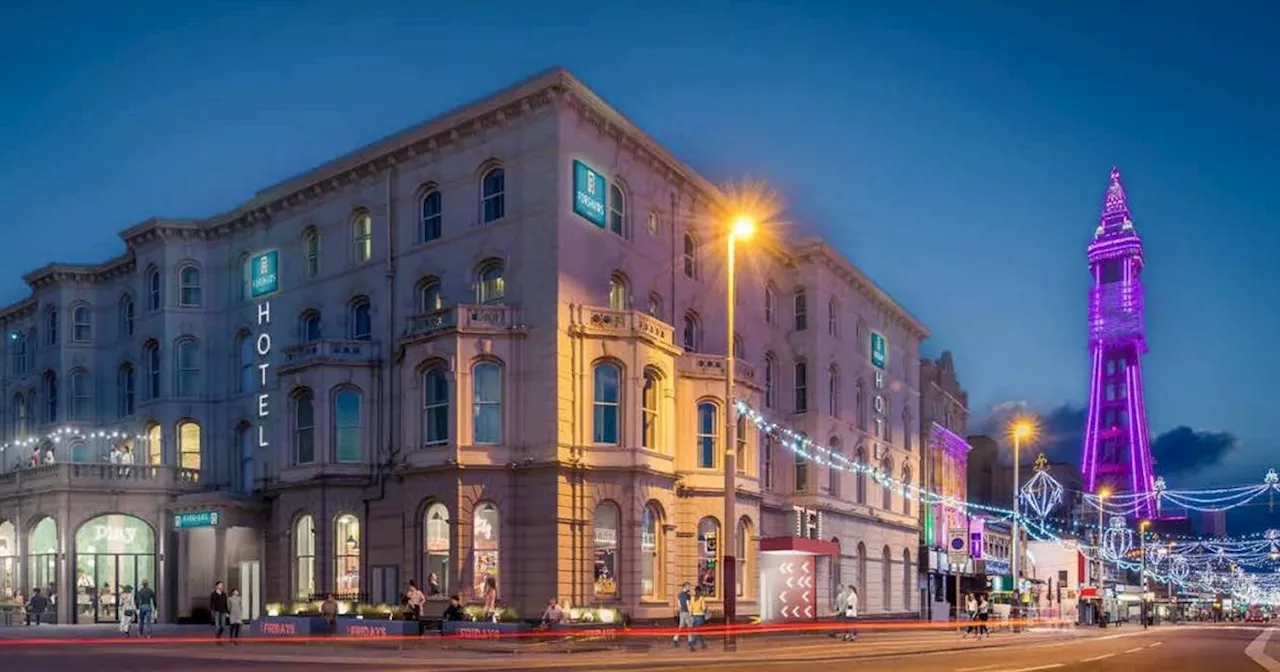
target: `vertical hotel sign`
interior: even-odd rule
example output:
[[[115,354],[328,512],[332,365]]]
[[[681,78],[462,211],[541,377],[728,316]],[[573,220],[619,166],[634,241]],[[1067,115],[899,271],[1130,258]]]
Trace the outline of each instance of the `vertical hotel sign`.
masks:
[[[872,330],[870,344],[870,356],[872,364],[876,367],[882,370],[886,369],[887,363],[887,342],[883,334]]]
[[[269,415],[269,397],[268,373],[270,365],[269,358],[272,346],[270,333],[271,315],[270,296],[279,290],[278,250],[273,249],[258,253],[251,258],[249,283],[251,298],[256,301],[257,333],[255,340],[255,350],[257,354],[260,384],[258,394],[257,430],[258,446],[264,448],[268,446],[266,423]]]
[[[606,181],[599,173],[581,161],[574,160],[573,165],[573,212],[603,229],[606,225],[606,209],[605,196],[607,192]]]

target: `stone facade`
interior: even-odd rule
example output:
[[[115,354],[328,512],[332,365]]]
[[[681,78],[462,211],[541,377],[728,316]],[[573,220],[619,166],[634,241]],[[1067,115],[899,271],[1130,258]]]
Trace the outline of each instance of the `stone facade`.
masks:
[[[553,70],[268,189],[229,213],[199,221],[150,220],[122,233],[129,252],[100,266],[47,266],[26,275],[32,296],[0,312],[5,338],[4,474],[0,479],[0,521],[13,521],[15,559],[38,522],[51,515],[61,530],[56,583],[64,619],[73,617],[65,586],[86,583],[73,536],[85,520],[103,512],[132,514],[154,529],[164,617],[197,610],[215,577],[246,586],[258,605],[335,592],[374,602],[394,602],[411,577],[472,600],[489,575],[503,600],[528,617],[548,598],[622,607],[638,618],[668,618],[680,583],[717,580],[712,564],[723,505],[725,301],[723,226],[726,198],[563,70]],[[818,239],[789,241],[766,235],[738,250],[736,396],[771,419],[914,484],[921,463],[919,344],[928,331],[845,259]],[[739,614],[759,611],[759,539],[793,535],[788,517],[797,505],[823,511],[823,539],[838,542],[838,559],[818,558],[818,611],[829,611],[835,584],[859,582],[866,613],[915,612],[918,513],[900,491],[815,463],[797,465],[792,453],[755,430],[744,432],[737,488],[741,562]],[[576,161],[604,180],[599,223],[574,212]],[[250,266],[267,250],[278,251],[278,293],[249,297]],[[220,513],[216,524],[176,530],[175,514]],[[30,450],[48,438],[57,464],[29,468]],[[110,444],[130,447],[132,467],[104,464]],[[887,345],[882,370],[871,363],[872,338]],[[13,584],[30,589],[36,580],[21,568]],[[103,427],[125,436],[76,438]]]

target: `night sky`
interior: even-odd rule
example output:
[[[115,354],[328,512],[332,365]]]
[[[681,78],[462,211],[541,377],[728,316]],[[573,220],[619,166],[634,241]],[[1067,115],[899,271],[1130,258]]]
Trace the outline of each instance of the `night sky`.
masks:
[[[978,426],[999,403],[1025,403],[1050,419],[1052,449],[1074,456],[1087,383],[1085,252],[1113,163],[1123,171],[1137,228],[1146,241],[1149,355],[1145,361],[1150,420],[1161,466],[1173,486],[1258,482],[1280,448],[1274,390],[1279,369],[1276,250],[1280,248],[1280,148],[1277,10],[1264,3],[1232,3],[1232,12],[1200,3],[1082,2],[846,3],[755,2],[603,3],[356,3],[348,1],[294,3],[6,3],[0,14],[7,42],[0,59],[0,199],[6,211],[8,271],[0,281],[0,301],[24,294],[20,274],[47,261],[100,261],[122,250],[116,232],[151,216],[206,216],[228,209],[268,185],[555,64],[564,65],[680,158],[716,182],[746,177],[768,180],[782,194],[792,226],[826,237],[933,330],[926,354],[952,349]]]

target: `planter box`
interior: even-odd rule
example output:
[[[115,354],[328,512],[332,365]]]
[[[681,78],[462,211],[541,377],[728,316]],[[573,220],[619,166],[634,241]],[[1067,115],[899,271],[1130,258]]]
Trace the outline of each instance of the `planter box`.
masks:
[[[415,637],[421,635],[418,621],[412,620],[369,619],[339,618],[337,624],[337,635],[343,637],[349,637],[365,639],[372,639],[390,637]]]
[[[622,624],[585,623],[560,624],[549,628],[548,633],[566,636],[577,636],[613,640],[619,637],[623,629]]]
[[[465,639],[475,639],[479,640],[492,639],[498,639],[505,636],[529,632],[532,628],[528,623],[495,623],[487,621],[448,621],[443,624],[443,635]]]
[[[320,617],[263,616],[251,624],[253,635],[263,637],[308,637],[328,634],[328,626],[324,619]]]

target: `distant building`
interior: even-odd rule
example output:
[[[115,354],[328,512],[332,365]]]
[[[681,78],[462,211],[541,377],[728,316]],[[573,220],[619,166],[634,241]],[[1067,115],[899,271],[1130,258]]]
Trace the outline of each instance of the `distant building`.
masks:
[[[921,436],[927,439],[927,449],[922,456],[922,479],[927,490],[961,502],[966,500],[968,483],[967,466],[970,447],[965,439],[968,417],[967,394],[959,383],[950,351],[944,351],[937,360],[922,359],[920,369],[921,413]],[[921,508],[921,575],[922,605],[931,606],[932,612],[926,612],[926,617],[945,618],[955,600],[955,581],[949,579],[955,570],[949,561],[946,546],[953,530],[968,528],[968,517],[963,507],[948,507],[942,504]]]

